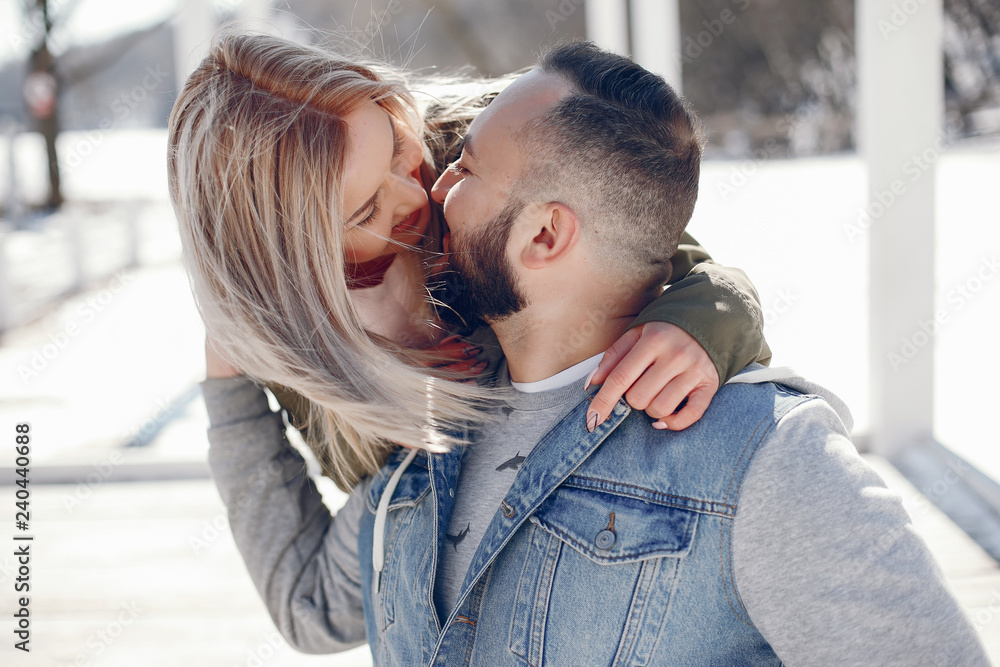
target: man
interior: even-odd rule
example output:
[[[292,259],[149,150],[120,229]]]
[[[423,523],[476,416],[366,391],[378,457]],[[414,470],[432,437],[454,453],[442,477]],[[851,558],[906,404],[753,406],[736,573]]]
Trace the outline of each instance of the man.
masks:
[[[622,58],[581,43],[559,48],[501,94],[472,124],[462,157],[434,188],[448,215],[456,266],[468,284],[466,310],[490,324],[507,359],[497,376],[500,386],[511,385],[504,406],[464,453],[399,452],[375,478],[358,487],[334,522],[297,476],[267,497],[255,492],[245,502],[279,502],[270,519],[308,527],[292,544],[277,541],[266,547],[269,525],[232,525],[238,543],[266,543],[244,557],[284,637],[301,650],[324,653],[369,640],[377,664],[492,665],[988,664],[974,631],[953,599],[926,548],[913,531],[900,502],[856,454],[838,414],[802,380],[726,384],[698,423],[681,432],[662,431],[621,401],[603,424],[593,417],[585,378],[597,365],[599,355],[655,295],[668,256],[694,209],[701,144],[693,117],[664,81]],[[232,418],[206,385],[215,443],[261,425],[280,438],[277,423]],[[264,464],[250,457],[225,471],[213,464],[220,486],[255,488],[238,477]],[[285,479],[281,461],[271,477]],[[231,491],[226,504],[241,502]]]

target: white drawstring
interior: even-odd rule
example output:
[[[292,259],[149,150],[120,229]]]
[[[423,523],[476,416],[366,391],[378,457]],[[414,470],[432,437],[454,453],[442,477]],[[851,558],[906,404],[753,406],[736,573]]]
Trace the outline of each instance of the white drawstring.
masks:
[[[373,531],[373,554],[372,559],[375,576],[375,590],[378,591],[380,587],[381,572],[385,563],[384,538],[385,524],[389,503],[403,473],[415,457],[418,451],[417,449],[411,449],[407,455],[391,476],[380,498],[376,513]]]

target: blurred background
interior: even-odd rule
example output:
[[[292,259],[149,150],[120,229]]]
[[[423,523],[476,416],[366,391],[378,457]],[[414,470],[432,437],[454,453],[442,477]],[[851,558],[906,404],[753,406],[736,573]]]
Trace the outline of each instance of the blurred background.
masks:
[[[366,665],[367,648],[324,658],[297,655],[279,638],[239,558],[206,464],[206,418],[197,383],[204,377],[203,332],[180,262],[179,243],[166,189],[166,121],[178,88],[205,51],[214,28],[228,21],[355,53],[361,51],[420,73],[498,75],[529,66],[544,45],[584,36],[635,58],[682,90],[710,129],[700,197],[690,230],[720,263],[743,268],[758,286],[774,365],[788,365],[839,393],[853,409],[855,443],[903,498],[995,659],[1000,660],[1000,442],[996,425],[1000,306],[1000,6],[993,0],[694,0],[337,0],[145,0],[0,0],[0,518],[0,542],[31,534],[31,655],[14,650],[9,620],[0,623],[3,665]],[[30,528],[16,529],[15,425],[31,424]],[[16,610],[14,546],[0,548],[0,610],[6,620]],[[343,497],[324,484],[331,507]]]

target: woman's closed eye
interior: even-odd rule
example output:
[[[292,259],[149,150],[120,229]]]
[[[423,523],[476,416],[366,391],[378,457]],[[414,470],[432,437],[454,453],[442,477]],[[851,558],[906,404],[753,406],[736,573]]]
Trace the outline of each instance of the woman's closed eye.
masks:
[[[393,150],[392,159],[396,159],[403,154],[405,147],[404,141],[397,130],[396,122],[390,115],[393,143]]]
[[[373,203],[371,213],[359,222],[357,224],[358,227],[365,227],[371,223],[380,215],[381,211],[380,198],[377,198]]]

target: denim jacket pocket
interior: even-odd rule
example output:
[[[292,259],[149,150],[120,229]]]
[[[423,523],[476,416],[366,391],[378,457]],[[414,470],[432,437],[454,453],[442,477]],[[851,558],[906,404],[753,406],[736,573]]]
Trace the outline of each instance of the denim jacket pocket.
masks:
[[[685,509],[653,503],[629,495],[572,486],[572,478],[549,497],[529,519],[523,546],[524,560],[517,586],[510,628],[510,650],[532,666],[565,664],[569,656],[592,655],[594,664],[648,665],[669,611],[670,601],[685,556],[690,552],[699,514]]]

